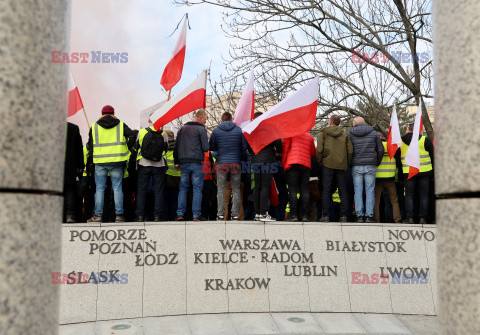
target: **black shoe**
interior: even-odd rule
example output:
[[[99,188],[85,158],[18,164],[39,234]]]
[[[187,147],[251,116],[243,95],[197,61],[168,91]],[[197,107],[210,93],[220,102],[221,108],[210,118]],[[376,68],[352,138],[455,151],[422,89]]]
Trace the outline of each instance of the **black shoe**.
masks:
[[[177,215],[176,219],[174,220],[177,221],[185,221],[185,217],[184,219],[183,215]]]
[[[415,223],[413,217],[407,217],[405,221],[404,222],[404,223],[409,224],[413,224]]]
[[[66,223],[76,223],[75,217],[72,215],[66,215]]]
[[[310,221],[308,217],[309,216],[303,216],[302,218],[302,222],[309,222]]]
[[[344,215],[339,218],[339,222],[344,223],[348,222],[347,219],[348,218]]]
[[[115,219],[115,223],[121,223],[125,222],[125,219],[123,215],[116,215]]]
[[[427,222],[426,219],[422,217],[421,219],[420,217],[419,224],[423,225],[428,223]]]
[[[193,218],[193,221],[207,221],[206,218],[202,217],[204,216],[200,216],[196,218]]]
[[[358,217],[356,221],[358,223],[364,223],[363,217]]]
[[[159,222],[163,221],[161,217],[160,216],[156,216],[154,219],[155,222]]]
[[[327,216],[323,217],[318,221],[320,222],[327,223],[325,222],[330,222],[329,217],[325,217]]]
[[[366,219],[366,223],[377,223],[375,219],[372,217],[367,217]]]
[[[144,222],[145,220],[144,216],[140,215],[135,218],[135,222]]]
[[[297,222],[299,221],[298,216],[293,214],[294,215],[289,215],[289,218],[288,216],[287,221],[292,222]]]

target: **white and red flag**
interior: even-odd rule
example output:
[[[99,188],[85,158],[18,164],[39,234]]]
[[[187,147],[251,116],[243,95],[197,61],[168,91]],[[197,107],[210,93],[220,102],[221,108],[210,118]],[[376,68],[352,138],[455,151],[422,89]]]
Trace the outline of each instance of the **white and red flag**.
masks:
[[[162,75],[160,83],[166,91],[172,90],[170,89],[175,86],[181,78],[182,74],[185,56],[186,46],[186,41],[187,23],[188,17],[186,17],[183,24],[180,34],[173,50],[171,59],[166,66]]]
[[[235,111],[235,117],[233,123],[242,128],[242,125],[246,125],[249,121],[253,119],[254,113],[254,106],[255,102],[254,97],[254,66],[252,65],[247,83],[246,84],[243,92]]]
[[[317,111],[319,86],[319,77],[317,76],[304,86],[257,118],[241,129],[245,137],[253,151],[257,154],[263,148],[275,140],[282,138],[287,138],[302,134],[312,129],[315,124],[315,120]]]
[[[149,117],[157,131],[166,124],[184,115],[201,108],[206,108],[206,87],[207,71],[205,70],[187,87],[164,104]]]
[[[416,114],[413,132],[411,141],[407,152],[405,158],[405,164],[409,166],[409,172],[408,179],[409,179],[419,173],[420,165],[419,143],[420,129],[422,120],[422,116],[421,99],[420,100],[419,107]]]
[[[84,108],[78,89],[74,81],[73,75],[71,69],[69,70],[68,91],[68,104],[67,117],[70,117],[74,115],[80,110]]]
[[[401,147],[402,143],[401,135],[398,120],[396,109],[396,105],[394,105],[391,117],[388,135],[387,138],[387,150],[390,158],[391,160],[394,156],[397,150]]]

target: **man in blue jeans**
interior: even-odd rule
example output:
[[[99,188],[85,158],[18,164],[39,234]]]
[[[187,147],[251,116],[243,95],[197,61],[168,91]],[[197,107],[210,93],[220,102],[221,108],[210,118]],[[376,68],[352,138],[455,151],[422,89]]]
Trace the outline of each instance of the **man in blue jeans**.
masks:
[[[202,193],[204,178],[202,163],[204,160],[204,153],[209,150],[209,146],[207,132],[204,126],[207,119],[205,110],[201,109],[195,112],[193,121],[185,124],[178,132],[173,154],[174,158],[174,163],[177,167],[181,167],[181,171],[178,200],[178,205],[176,221],[183,221],[186,210],[187,202],[187,196],[191,179],[192,179],[193,193],[192,209],[194,221],[204,221],[201,210]]]
[[[123,197],[122,184],[124,171],[129,155],[129,149],[127,145],[133,143],[134,134],[128,126],[114,116],[114,107],[107,105],[102,108],[102,117],[96,122],[92,124],[89,134],[89,139],[87,145],[89,149],[89,156],[93,158],[93,163],[95,166],[95,170],[94,174],[96,187],[94,216],[86,222],[101,222],[102,218],[104,203],[104,195],[108,173],[112,182],[112,188],[114,193],[115,211],[116,217],[115,222],[124,222],[123,209]]]
[[[357,222],[363,222],[365,215],[367,224],[375,222],[374,217],[375,191],[376,165],[377,167],[383,158],[384,150],[381,140],[374,128],[366,125],[363,117],[356,117],[353,121],[353,126],[349,132],[349,136],[353,145],[352,170],[352,174],[354,186],[354,196],[355,210],[357,218]],[[366,200],[365,207],[363,203],[363,193],[365,187]]]

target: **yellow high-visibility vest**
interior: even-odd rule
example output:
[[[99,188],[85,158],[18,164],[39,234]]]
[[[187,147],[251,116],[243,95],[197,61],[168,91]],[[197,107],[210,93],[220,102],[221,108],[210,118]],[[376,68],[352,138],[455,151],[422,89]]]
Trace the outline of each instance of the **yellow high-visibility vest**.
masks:
[[[419,172],[427,172],[432,170],[433,168],[431,161],[430,156],[428,152],[425,148],[425,141],[426,137],[422,136],[419,140],[420,167]],[[404,175],[409,173],[409,166],[405,164],[405,159],[409,146],[407,145],[402,141],[401,151],[402,167]]]
[[[341,201],[339,194],[338,187],[334,193],[333,192],[332,198],[333,202],[340,203]]]
[[[92,124],[93,150],[93,163],[95,164],[121,162],[127,161],[129,152],[124,135],[124,124],[121,120],[116,126],[109,129],[104,128],[95,123]]]
[[[172,176],[176,177],[180,177],[181,171],[176,168],[174,164],[174,161],[173,150],[168,150],[164,155],[165,161],[166,159],[168,169],[167,170],[166,174]]]
[[[384,154],[381,163],[377,168],[376,166],[376,178],[391,178],[395,177],[396,167],[396,162],[395,158],[390,159],[387,148],[387,143],[382,141],[384,149]]]
[[[86,145],[84,145],[83,148],[83,155],[84,165],[85,167],[83,171],[82,176],[85,177],[87,176],[87,166],[88,154],[88,150]]]

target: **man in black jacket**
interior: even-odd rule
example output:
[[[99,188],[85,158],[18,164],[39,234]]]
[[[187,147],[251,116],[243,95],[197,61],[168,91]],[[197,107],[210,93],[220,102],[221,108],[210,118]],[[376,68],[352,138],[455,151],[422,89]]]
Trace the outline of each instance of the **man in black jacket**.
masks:
[[[353,145],[352,169],[352,173],[354,185],[354,194],[355,210],[357,218],[357,222],[363,222],[363,217],[366,216],[366,222],[371,223],[375,222],[374,217],[375,191],[375,184],[376,168],[380,163],[383,157],[384,152],[384,148],[380,138],[375,130],[371,127],[366,125],[363,117],[356,117],[353,121],[353,126],[349,132],[349,136]],[[363,202],[363,196],[364,186],[365,185],[366,201],[365,208]]]
[[[178,198],[177,221],[183,221],[187,205],[187,198],[190,182],[190,178],[192,179],[193,193],[192,209],[194,221],[200,221],[204,220],[201,210],[202,198],[202,192],[204,180],[204,175],[202,165],[204,158],[204,153],[209,150],[207,132],[204,126],[207,118],[205,111],[201,109],[195,112],[193,121],[185,124],[178,132],[174,148],[174,162],[177,167],[181,166],[181,174],[179,195]]]
[[[67,124],[66,151],[64,177],[64,222],[69,223],[73,223],[77,222],[77,211],[79,208],[76,195],[77,178],[81,176],[84,166],[82,140],[78,126],[69,122]]]

